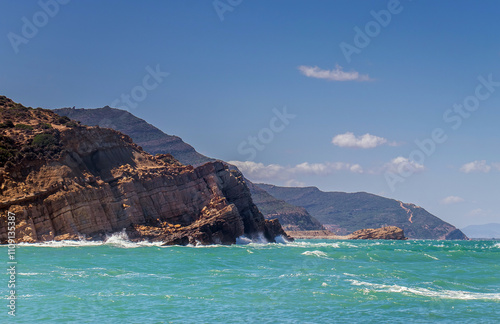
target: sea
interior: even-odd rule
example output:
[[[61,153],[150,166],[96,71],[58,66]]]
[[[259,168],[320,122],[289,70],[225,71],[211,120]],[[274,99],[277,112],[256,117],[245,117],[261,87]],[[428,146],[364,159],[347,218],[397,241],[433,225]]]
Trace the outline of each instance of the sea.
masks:
[[[8,270],[8,246],[0,246],[6,270],[0,278],[1,323],[368,323],[500,323],[500,241],[445,241],[429,240],[381,241],[298,240],[294,242],[274,244],[238,240],[239,244],[228,246],[161,246],[157,243],[131,243],[125,233],[116,233],[103,242],[69,241],[17,245],[15,252],[15,300],[7,284],[12,277]],[[12,299],[15,310],[12,314]]]

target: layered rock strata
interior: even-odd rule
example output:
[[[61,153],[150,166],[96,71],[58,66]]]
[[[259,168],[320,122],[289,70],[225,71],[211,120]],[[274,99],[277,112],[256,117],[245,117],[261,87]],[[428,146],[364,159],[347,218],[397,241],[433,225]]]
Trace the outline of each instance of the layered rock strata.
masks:
[[[46,110],[25,108],[3,97],[0,101],[0,115],[2,122],[0,147],[8,149],[9,155],[0,162],[0,243],[6,243],[8,235],[7,216],[9,212],[16,215],[16,242],[34,242],[77,238],[102,239],[108,234],[125,229],[133,240],[145,239],[173,244],[233,244],[240,235],[251,238],[264,236],[269,242],[274,242],[276,236],[287,236],[277,221],[266,221],[253,202],[241,173],[231,171],[220,162],[209,162],[197,168],[184,166],[168,155],[151,156],[133,143],[129,137],[113,130],[96,127],[84,127],[68,120],[60,120],[58,115]]]

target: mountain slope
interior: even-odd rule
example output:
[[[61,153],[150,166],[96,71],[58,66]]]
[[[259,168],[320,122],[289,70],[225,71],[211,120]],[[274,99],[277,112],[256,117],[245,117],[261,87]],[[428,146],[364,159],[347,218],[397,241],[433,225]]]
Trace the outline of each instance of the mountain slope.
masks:
[[[171,154],[179,161],[184,164],[197,166],[215,160],[207,157],[197,152],[193,147],[186,143],[179,137],[166,134],[154,126],[126,111],[108,107],[93,109],[82,109],[68,108],[54,109],[54,112],[62,116],[66,116],[74,120],[80,121],[82,124],[90,126],[98,126],[117,130],[131,137],[135,143],[142,147],[145,151],[151,154]]]
[[[246,180],[254,202],[267,219],[271,219],[275,218],[279,220],[283,227],[287,231],[300,231],[321,230],[325,230],[322,224],[316,219],[309,214],[305,208],[292,205],[283,200],[277,199],[258,186],[247,180]]]
[[[163,133],[162,131],[152,125],[128,112],[123,110],[107,107],[95,109],[79,109],[71,108],[53,109],[57,114],[77,120],[86,125],[92,126],[97,125],[117,130],[131,137],[133,141],[139,145],[147,152],[151,154],[155,154],[159,153],[172,155],[183,164],[196,165],[215,160],[198,153],[192,146],[183,142],[181,138]],[[249,181],[245,180],[251,191],[254,202],[264,215],[266,219],[272,219],[277,218],[284,227],[288,230],[324,230],[323,226],[304,209],[274,198],[266,192],[255,186]],[[231,169],[238,170],[233,165]]]
[[[461,231],[418,206],[367,193],[322,192],[316,187],[297,188],[281,187],[264,184],[256,184],[276,198],[294,205],[303,207],[327,228],[338,234],[346,234],[365,228],[374,228],[386,226],[396,226],[402,228],[406,236],[410,238],[427,239],[463,239],[467,238]]]
[[[473,238],[482,238],[489,239],[493,238],[500,239],[500,224],[498,223],[489,223],[491,224],[477,225],[470,225],[466,227],[461,229],[468,237]]]
[[[28,108],[0,95],[0,243],[6,243],[15,227],[15,242],[31,242],[78,238],[84,236],[101,239],[107,234],[125,229],[131,238],[161,241],[167,244],[233,244],[240,235],[257,238],[262,235],[269,241],[273,242],[276,235],[286,235],[278,222],[266,220],[253,203],[248,189],[241,174],[230,170],[222,162],[209,162],[197,168],[183,165],[169,155],[152,156],[133,143],[130,137],[112,129],[82,126],[66,117],[62,117],[49,110]],[[15,220],[9,219],[13,212]]]

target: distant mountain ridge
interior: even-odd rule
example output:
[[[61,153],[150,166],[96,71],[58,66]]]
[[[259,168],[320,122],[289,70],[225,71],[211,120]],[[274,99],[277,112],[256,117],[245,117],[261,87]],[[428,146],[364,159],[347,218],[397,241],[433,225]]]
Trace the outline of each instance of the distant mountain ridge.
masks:
[[[190,145],[184,142],[180,137],[166,134],[158,128],[135,116],[127,111],[113,108],[107,107],[92,109],[78,108],[68,108],[54,109],[53,111],[60,115],[69,117],[71,119],[79,121],[83,124],[90,126],[98,126],[117,130],[130,136],[134,141],[137,144],[150,154],[172,154],[177,160],[186,165],[198,166],[207,162],[216,161],[199,153]]]
[[[247,180],[246,181],[251,193],[253,201],[258,207],[262,214],[268,219],[277,218],[280,222],[286,231],[300,231],[325,230],[324,226],[315,218],[310,215],[305,208],[296,206],[286,202],[286,201],[277,199],[258,186]]]
[[[402,228],[407,238],[430,239],[467,239],[466,235],[452,225],[447,223],[418,206],[363,192],[356,193],[334,192],[324,192],[315,187],[294,188],[290,187],[282,187],[264,184],[255,184],[277,198],[283,200],[293,205],[304,207],[307,211],[327,228],[337,234],[346,234],[365,228],[376,228],[390,225]]]

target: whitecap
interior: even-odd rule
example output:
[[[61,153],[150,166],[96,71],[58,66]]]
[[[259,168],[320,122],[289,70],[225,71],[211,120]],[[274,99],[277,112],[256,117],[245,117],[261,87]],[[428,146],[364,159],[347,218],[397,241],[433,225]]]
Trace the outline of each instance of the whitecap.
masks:
[[[286,245],[290,247],[308,248],[323,247],[327,247],[340,248],[340,244],[336,242],[332,243],[322,242],[315,243],[313,242],[293,241],[295,242],[290,242]]]
[[[439,258],[432,256],[428,254],[424,253],[424,255],[430,258],[435,260],[439,260]]]
[[[301,254],[304,255],[313,255],[319,257],[327,257],[327,254],[323,252],[318,250],[313,250],[315,251],[306,251]]]
[[[279,235],[275,237],[275,242],[281,244],[286,244],[290,242],[282,235]]]
[[[122,248],[133,248],[155,246],[160,246],[164,243],[160,242],[151,242],[147,241],[133,242],[130,241],[128,236],[125,231],[125,229],[121,230],[123,231],[108,235],[104,241],[89,241],[84,239],[83,237],[78,240],[72,240],[50,241],[35,243],[19,243],[18,246],[43,247],[59,248],[66,247],[83,247],[94,246],[109,245]]]
[[[247,245],[252,243],[255,244],[267,244],[269,243],[262,233],[258,233],[258,235],[251,238],[248,237],[243,235],[237,238],[236,240],[236,244],[241,245]]]
[[[352,285],[370,287],[371,291],[382,292],[399,293],[408,294],[408,293],[421,296],[445,299],[475,300],[500,300],[500,293],[483,293],[455,290],[433,290],[425,288],[414,288],[402,286],[396,284],[392,285],[378,284],[364,282],[352,279],[347,279]]]
[[[59,248],[66,247],[73,247],[94,246],[101,245],[104,243],[101,241],[87,241],[83,239],[79,240],[70,240],[52,241],[48,241],[36,243],[19,243],[18,246],[43,247]]]
[[[18,272],[18,275],[25,276],[30,276],[43,275],[43,273],[33,273],[27,272],[29,273],[24,273],[20,272],[19,274]]]

